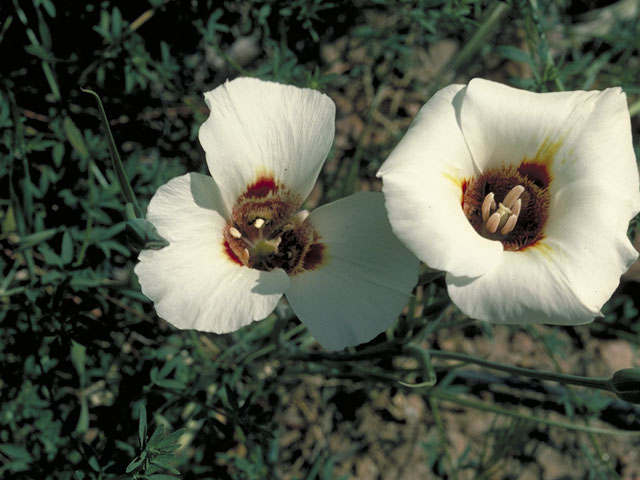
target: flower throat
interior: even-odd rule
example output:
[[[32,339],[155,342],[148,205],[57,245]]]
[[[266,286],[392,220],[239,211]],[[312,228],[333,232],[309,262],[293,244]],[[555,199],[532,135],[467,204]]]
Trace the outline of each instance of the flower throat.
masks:
[[[537,164],[523,164],[518,167],[512,166],[489,170],[481,175],[470,180],[463,187],[462,207],[466,217],[477,232],[486,238],[501,241],[505,250],[516,251],[533,245],[543,238],[543,227],[548,216],[550,178],[545,167]]]
[[[225,250],[230,259],[237,263],[257,270],[266,271],[281,268],[288,274],[293,275],[313,269],[323,262],[324,245],[320,241],[320,237],[307,218],[309,213],[305,210],[296,211],[300,203],[299,198],[279,186],[271,179],[262,178],[247,188],[246,192],[239,197],[234,206],[230,221],[225,225],[223,233]]]

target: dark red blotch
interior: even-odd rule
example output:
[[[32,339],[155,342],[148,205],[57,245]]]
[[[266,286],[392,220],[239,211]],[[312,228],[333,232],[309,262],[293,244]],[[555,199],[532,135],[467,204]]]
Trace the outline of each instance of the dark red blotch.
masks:
[[[278,187],[273,177],[261,177],[248,187],[245,196],[248,197],[259,198],[267,196],[270,192],[274,192],[278,190]]]
[[[229,243],[226,239],[224,242],[224,247],[227,254],[231,260],[238,264],[242,266],[243,264],[242,262],[237,256],[234,252]]]
[[[546,166],[538,163],[527,162],[523,162],[517,169],[520,174],[526,177],[539,187],[544,189],[548,187],[551,182],[551,176]]]
[[[464,196],[468,187],[469,183],[470,182],[466,179],[465,178],[462,182],[461,189],[462,189],[461,202],[464,206]]]
[[[303,268],[306,270],[313,270],[321,264],[323,259],[324,245],[319,243],[315,243],[310,245],[304,257],[303,262]]]

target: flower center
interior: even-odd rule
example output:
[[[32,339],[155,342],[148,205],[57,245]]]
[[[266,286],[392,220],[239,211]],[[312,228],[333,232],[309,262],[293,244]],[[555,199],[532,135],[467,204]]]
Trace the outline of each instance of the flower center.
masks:
[[[468,182],[463,190],[462,208],[467,218],[478,233],[486,238],[501,241],[505,250],[520,250],[533,245],[543,238],[543,227],[548,215],[549,195],[548,186],[550,182],[545,166],[532,167],[524,164],[517,168],[513,166],[492,169]]]
[[[263,271],[270,271],[276,268],[281,268],[291,276],[315,268],[323,262],[324,244],[308,219],[309,212],[305,210],[294,212],[300,202],[294,197],[275,188],[270,192],[255,193],[256,188],[249,188],[247,193],[239,198],[232,212],[231,219],[225,226],[223,231],[225,251],[232,261],[251,268]]]

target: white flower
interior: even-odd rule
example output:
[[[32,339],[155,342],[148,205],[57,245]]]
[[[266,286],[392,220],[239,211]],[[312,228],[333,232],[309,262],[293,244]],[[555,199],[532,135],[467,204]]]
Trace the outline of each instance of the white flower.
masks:
[[[628,225],[640,208],[638,172],[632,146],[630,123],[625,94],[618,88],[590,92],[532,93],[476,78],[467,85],[452,85],[441,90],[422,108],[412,126],[380,170],[387,207],[394,232],[427,266],[447,272],[446,281],[451,299],[465,313],[474,318],[501,323],[583,324],[593,320],[619,283],[620,276],[639,256],[626,236]]]
[[[284,292],[294,311],[324,348],[337,349],[367,341],[393,324],[416,282],[418,261],[391,232],[381,193],[360,193],[323,206],[310,213],[299,208],[312,189],[333,141],[335,106],[327,96],[315,91],[242,77],[204,94],[212,114],[201,127],[199,135],[212,177],[193,172],[174,179],[159,188],[149,203],[147,218],[170,244],[167,248],[141,251],[136,271],[144,294],[154,301],[157,314],[178,328],[227,333],[270,315]]]

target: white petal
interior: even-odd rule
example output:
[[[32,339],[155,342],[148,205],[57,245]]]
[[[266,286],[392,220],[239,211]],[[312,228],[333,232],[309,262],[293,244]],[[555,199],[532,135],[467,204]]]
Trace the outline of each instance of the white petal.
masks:
[[[478,174],[456,119],[465,90],[463,86],[453,85],[437,92],[421,110],[404,137],[378,172],[383,180],[383,190],[391,224],[396,235],[423,261],[432,268],[448,271],[456,275],[471,277],[481,275],[493,267],[503,250],[501,243],[483,238],[476,232],[467,219],[461,207],[463,182]]]
[[[582,125],[589,119],[599,95],[598,91],[586,92],[582,91],[558,92],[540,94],[517,89],[501,84],[481,79],[473,79],[468,85],[462,103],[460,115],[460,124],[468,146],[476,164],[483,172],[490,168],[496,168],[506,165],[518,165],[525,159],[532,159],[542,155],[553,163],[553,159],[561,160],[570,156],[573,148],[582,134]]]
[[[483,170],[504,165],[519,165],[524,161],[546,164],[552,180],[550,190],[552,195],[569,182],[590,178],[608,185],[631,202],[630,219],[640,210],[640,195],[638,191],[638,170],[632,144],[630,119],[625,95],[619,87],[598,91],[575,91],[538,94],[521,90],[481,79],[474,79],[469,83],[462,105],[460,119],[463,133],[475,162]]]
[[[550,216],[544,228],[545,243],[549,248],[548,256],[564,274],[570,286],[582,303],[592,310],[599,311],[602,306],[610,297],[619,284],[620,277],[638,257],[638,253],[633,247],[627,236],[630,206],[628,197],[622,197],[613,193],[596,180],[580,180],[565,186],[553,199],[550,208]]]
[[[609,190],[607,197],[613,193],[628,203],[626,223],[637,214],[640,209],[639,176],[632,140],[630,118],[625,93],[619,88],[610,88],[597,95],[591,116],[581,126],[581,134],[574,145],[570,156],[563,163],[559,161],[553,173],[560,184],[586,179],[603,184]]]
[[[205,99],[211,111],[208,120],[200,127],[199,138],[205,152],[210,173],[219,185],[226,206],[230,210],[239,195],[260,178],[273,176],[275,181],[284,185],[300,196],[300,201],[305,199],[313,187],[321,167],[333,142],[334,132],[335,105],[329,97],[316,91],[248,78],[238,78],[205,93]]]
[[[287,299],[298,316],[322,346],[327,349],[336,350],[368,341],[392,325],[408,299],[417,279],[418,261],[393,234],[387,220],[381,193],[368,193],[356,194],[324,206],[312,212],[309,217],[312,224],[321,235],[327,254],[320,266],[291,278],[291,287],[286,293]]]
[[[449,295],[454,304],[470,317],[495,323],[518,324],[540,323],[570,325],[576,325],[590,322],[599,314],[599,310],[590,308],[582,302],[573,291],[565,274],[549,257],[549,249],[542,244],[519,252],[505,251],[494,269],[480,277],[472,279],[459,277],[447,274],[446,279]]]
[[[156,226],[159,234],[170,242],[169,246],[159,250],[145,250],[139,254],[139,262],[135,269],[144,294],[152,300],[159,316],[179,328],[224,333],[233,331],[252,322],[266,317],[275,307],[289,283],[287,275],[281,270],[262,272],[238,265],[225,252],[222,233],[225,222],[222,202],[218,188],[212,178],[204,175],[193,173],[172,179],[158,190],[148,206],[147,219]]]

